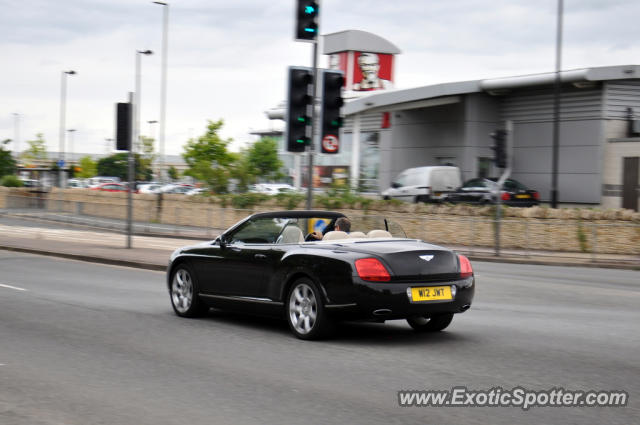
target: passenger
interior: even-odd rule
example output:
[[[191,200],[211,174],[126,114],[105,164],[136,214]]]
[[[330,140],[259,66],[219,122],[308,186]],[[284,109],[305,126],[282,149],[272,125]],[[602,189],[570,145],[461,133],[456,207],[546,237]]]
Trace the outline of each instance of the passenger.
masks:
[[[333,231],[343,231],[349,234],[351,227],[351,223],[349,219],[345,217],[340,217],[336,220]],[[311,236],[310,240],[322,240],[323,236],[322,232],[315,231],[309,235]]]

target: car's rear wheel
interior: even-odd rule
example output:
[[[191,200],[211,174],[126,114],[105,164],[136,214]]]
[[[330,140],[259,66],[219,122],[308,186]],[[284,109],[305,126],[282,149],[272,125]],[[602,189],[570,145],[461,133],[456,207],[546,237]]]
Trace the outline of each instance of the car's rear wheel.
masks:
[[[198,295],[198,286],[193,273],[189,266],[183,263],[177,266],[173,273],[171,282],[170,295],[172,305],[175,312],[178,316],[185,317],[196,317],[201,315],[207,311],[206,307],[200,299]]]
[[[415,331],[422,332],[437,332],[442,330],[449,326],[452,321],[453,317],[452,313],[446,314],[429,317],[415,316],[407,318],[408,323]]]
[[[301,339],[310,340],[322,338],[328,336],[332,329],[332,325],[331,320],[327,317],[320,292],[315,284],[309,279],[305,278],[301,278],[294,282],[289,292],[286,307],[286,315],[287,321],[292,332],[295,336]]]

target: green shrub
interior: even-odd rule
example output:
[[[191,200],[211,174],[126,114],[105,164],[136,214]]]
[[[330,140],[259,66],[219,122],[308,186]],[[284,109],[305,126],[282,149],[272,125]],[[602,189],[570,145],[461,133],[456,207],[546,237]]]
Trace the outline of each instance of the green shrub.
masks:
[[[275,197],[278,205],[284,206],[287,210],[292,210],[299,206],[306,198],[306,195],[301,193],[278,193]]]
[[[588,243],[588,239],[583,227],[582,221],[578,219],[577,226],[577,237],[580,247],[581,252],[585,253],[590,251]]]
[[[16,176],[14,175],[4,175],[0,180],[0,186],[9,187],[22,187],[23,185],[22,181]]]
[[[243,193],[231,195],[231,204],[234,208],[243,209],[252,207],[269,199],[269,195],[262,194],[258,193]]]

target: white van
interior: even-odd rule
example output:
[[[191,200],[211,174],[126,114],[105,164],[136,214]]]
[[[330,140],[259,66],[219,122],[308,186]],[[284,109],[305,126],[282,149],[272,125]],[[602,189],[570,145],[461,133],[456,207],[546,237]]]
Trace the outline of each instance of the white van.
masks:
[[[458,167],[452,166],[425,166],[421,167],[411,168],[403,171],[393,180],[391,187],[381,193],[383,199],[396,199],[411,202],[437,202],[443,200],[447,194],[454,191],[462,185],[461,171]]]

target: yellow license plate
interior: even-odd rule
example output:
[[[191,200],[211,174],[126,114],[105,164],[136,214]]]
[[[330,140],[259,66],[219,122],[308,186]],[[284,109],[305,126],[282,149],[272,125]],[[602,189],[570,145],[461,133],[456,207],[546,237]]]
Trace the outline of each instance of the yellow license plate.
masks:
[[[451,287],[449,286],[435,286],[433,287],[419,287],[411,288],[412,301],[416,302],[419,301],[451,300],[452,300]]]
[[[516,195],[516,198],[520,199],[529,198],[530,198],[530,195],[526,194],[522,194],[524,195]]]

